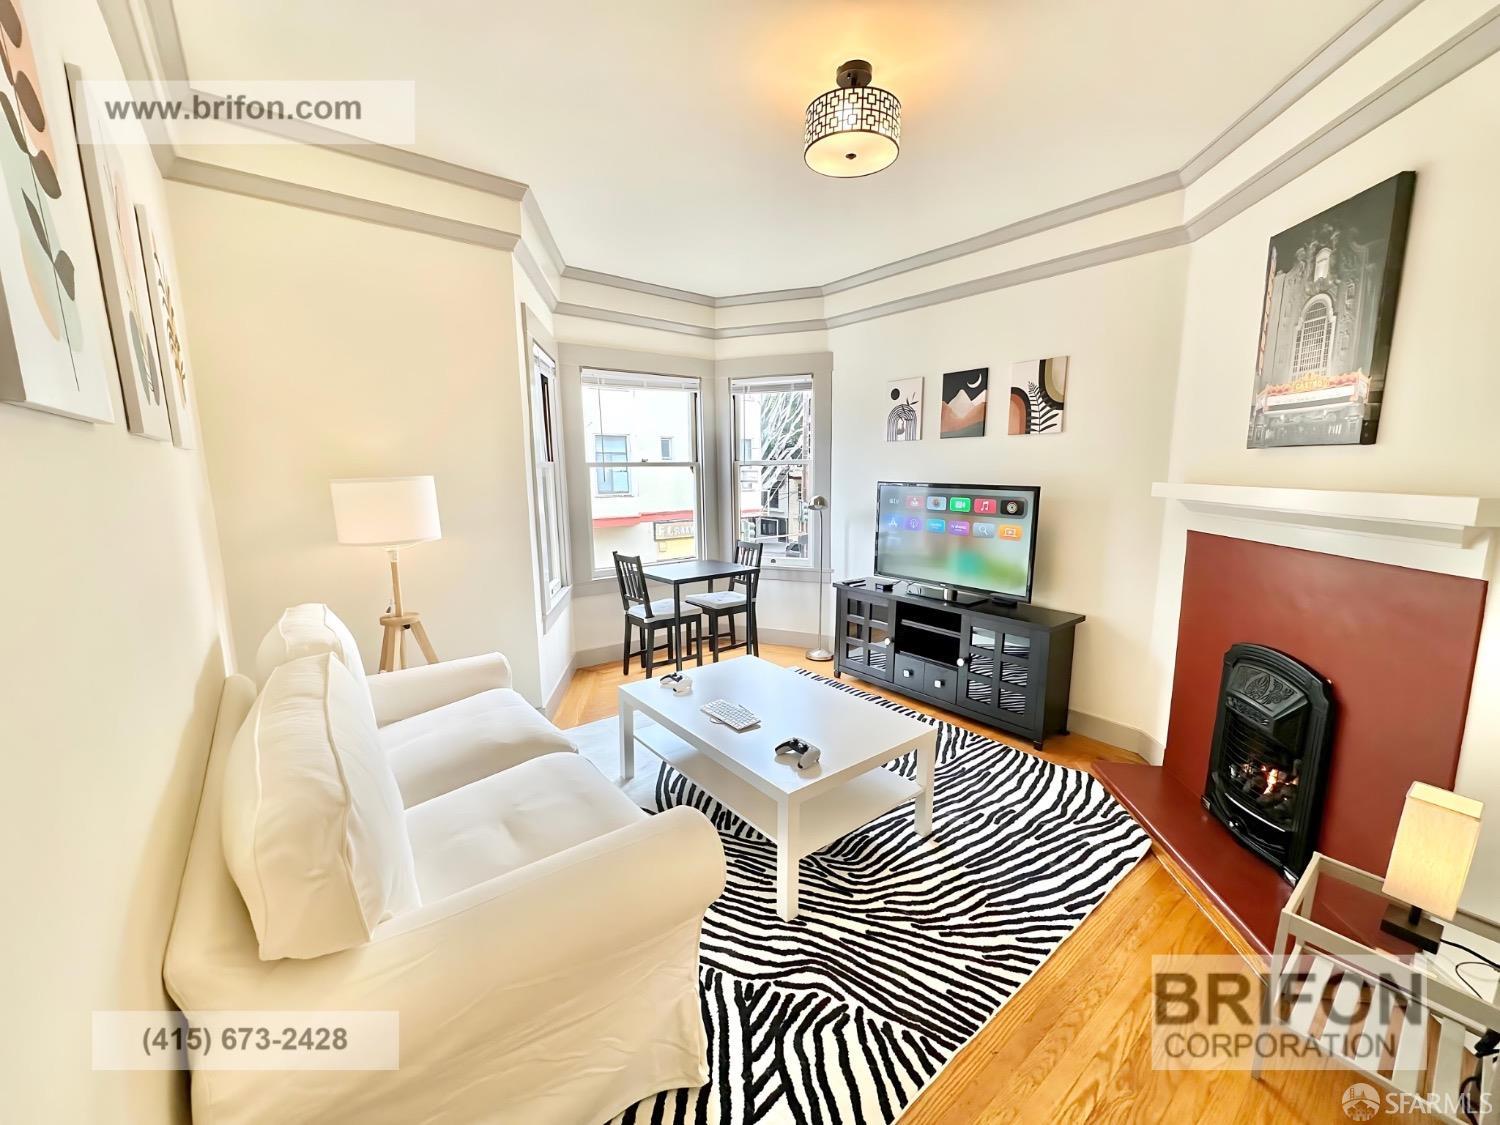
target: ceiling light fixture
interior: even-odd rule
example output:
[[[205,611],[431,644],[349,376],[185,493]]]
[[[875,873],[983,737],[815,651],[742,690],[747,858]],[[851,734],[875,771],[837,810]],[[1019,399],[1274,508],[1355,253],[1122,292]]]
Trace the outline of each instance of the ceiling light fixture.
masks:
[[[853,59],[843,64],[837,71],[837,88],[817,97],[806,108],[804,160],[811,169],[823,175],[844,178],[867,176],[888,167],[899,156],[901,128],[901,103],[893,93],[870,85],[873,73],[870,62]]]

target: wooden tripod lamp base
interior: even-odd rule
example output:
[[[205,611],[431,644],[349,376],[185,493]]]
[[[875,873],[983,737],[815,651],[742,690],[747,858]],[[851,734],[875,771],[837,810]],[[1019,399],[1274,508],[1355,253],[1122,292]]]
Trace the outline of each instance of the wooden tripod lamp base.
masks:
[[[434,664],[439,660],[417,612],[399,615],[382,615],[379,619],[384,629],[379,670],[384,673],[407,667],[403,640],[407,630],[411,631],[427,663]]]
[[[388,672],[407,667],[404,640],[407,631],[412,632],[427,664],[433,664],[440,661],[422,624],[419,612],[406,612],[403,607],[399,569],[399,553],[397,548],[389,548],[393,595],[391,612],[379,618],[383,631],[379,672]]]

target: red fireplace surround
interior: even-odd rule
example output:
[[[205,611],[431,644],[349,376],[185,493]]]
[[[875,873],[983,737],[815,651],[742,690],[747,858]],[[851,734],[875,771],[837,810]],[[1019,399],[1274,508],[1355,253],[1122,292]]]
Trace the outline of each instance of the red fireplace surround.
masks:
[[[1239,845],[1201,806],[1225,652],[1235,642],[1254,642],[1280,650],[1310,666],[1333,683],[1336,717],[1317,850],[1372,872],[1384,873],[1406,791],[1416,779],[1450,789],[1455,780],[1485,600],[1486,582],[1204,533],[1188,533],[1168,738],[1161,767],[1099,762],[1095,772],[1251,947],[1264,954],[1274,942],[1277,918],[1290,889],[1273,868]]]

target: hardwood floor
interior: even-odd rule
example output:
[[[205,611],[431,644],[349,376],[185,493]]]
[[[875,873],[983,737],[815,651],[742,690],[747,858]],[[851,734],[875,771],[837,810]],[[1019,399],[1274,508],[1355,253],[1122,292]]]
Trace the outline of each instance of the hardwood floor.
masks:
[[[1166,953],[1232,954],[1234,950],[1152,853],[1133,870],[902,1116],[901,1125],[957,1125],[1042,1122],[1323,1123],[1348,1122],[1340,1104],[1343,1093],[1359,1076],[1332,1063],[1322,1070],[1270,1072],[1259,1082],[1239,1071],[1168,1072],[1151,1068],[1151,956]],[[625,679],[617,662],[575,672],[553,719],[562,728],[585,724],[617,713],[616,689]],[[1133,754],[1072,733],[1049,741],[1043,758],[1085,770],[1098,760],[1136,761]],[[832,676],[832,664],[807,662],[799,649],[766,644],[761,656],[775,663]],[[1030,745],[962,718],[960,722],[1029,753]],[[944,713],[891,693],[884,693],[930,715]],[[1376,1121],[1420,1120],[1381,1112]]]

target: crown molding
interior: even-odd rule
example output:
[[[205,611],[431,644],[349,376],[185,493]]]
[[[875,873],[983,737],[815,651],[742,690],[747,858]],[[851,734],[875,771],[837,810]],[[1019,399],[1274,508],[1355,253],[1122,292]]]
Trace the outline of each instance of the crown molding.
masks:
[[[512,252],[517,263],[538,292],[549,311],[553,311],[557,308],[558,299],[547,277],[538,264],[524,237],[518,240]]]
[[[1201,238],[1338,152],[1373,131],[1500,50],[1500,6],[1496,6],[1340,115],[1207,207],[1185,225],[1191,241]]]
[[[157,158],[167,178],[515,252],[522,268],[554,313],[714,339],[820,331],[908,311],[1185,244],[1206,235],[1307,170],[1390,119],[1500,49],[1500,8],[1496,8],[1179,226],[822,318],[717,328],[563,301],[527,241],[512,233],[182,158],[166,146],[157,146]],[[297,140],[519,202],[556,277],[715,308],[818,299],[989,249],[1186,188],[1413,10],[1422,0],[1377,0],[1179,169],[1023,219],[975,236],[812,287],[714,296],[568,265],[549,228],[534,190],[523,183],[391,146],[361,144],[336,131],[310,126],[298,130]],[[186,73],[172,0],[144,0],[161,67]],[[145,67],[150,53],[137,41],[125,66]],[[122,37],[115,19],[109,29],[120,50]],[[117,8],[125,0],[100,0],[102,9]]]
[[[567,265],[561,272],[561,278],[657,296],[708,307],[716,307],[716,299],[707,295]]]
[[[672,320],[565,302],[558,302],[553,309],[555,315],[602,321],[671,332],[711,339],[717,338],[718,330],[711,327],[691,324]]]
[[[561,277],[566,268],[566,264],[540,206],[534,191],[528,188],[521,202],[521,207],[524,218],[530,222],[535,230],[543,251],[547,256],[555,274]]]
[[[1329,40],[1223,132],[1183,165],[1179,171],[1184,186],[1192,184],[1332,73],[1337,70],[1419,5],[1423,0],[1380,0]]]
[[[165,177],[170,180],[418,233],[510,252],[519,244],[519,237],[513,233],[254,173],[179,156],[174,158]]]

